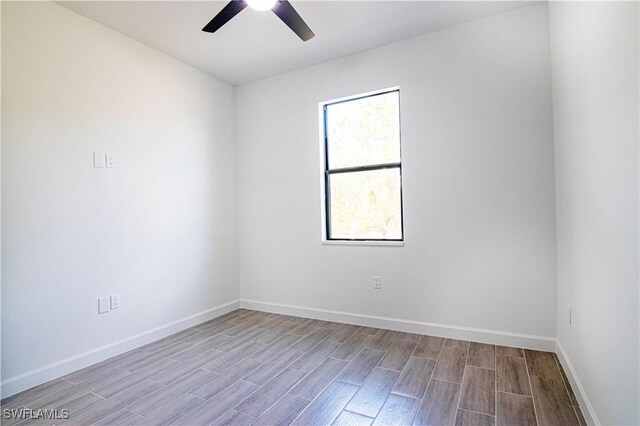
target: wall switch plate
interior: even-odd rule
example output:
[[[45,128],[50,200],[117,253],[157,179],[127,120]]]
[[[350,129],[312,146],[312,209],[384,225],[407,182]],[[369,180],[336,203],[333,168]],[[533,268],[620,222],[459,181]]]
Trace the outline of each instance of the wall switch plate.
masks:
[[[110,308],[110,302],[109,297],[102,297],[98,299],[98,314],[101,314],[109,312]]]
[[[572,323],[572,308],[570,304],[568,304],[567,306],[568,322],[570,326]]]
[[[106,164],[105,159],[105,154],[101,152],[93,152],[93,166],[96,168],[104,168]]]
[[[376,289],[381,289],[381,277],[379,276],[373,276],[373,288]]]
[[[114,294],[110,296],[110,306],[111,310],[118,309],[120,306],[120,295],[118,294]]]
[[[107,153],[105,159],[106,157],[106,167],[109,168],[115,168],[115,158],[114,154],[110,153]]]

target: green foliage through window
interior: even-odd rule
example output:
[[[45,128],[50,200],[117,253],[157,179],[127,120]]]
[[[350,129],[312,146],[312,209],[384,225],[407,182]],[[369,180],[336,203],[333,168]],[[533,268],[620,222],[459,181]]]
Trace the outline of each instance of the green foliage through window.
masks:
[[[324,105],[325,145],[325,184],[326,196],[327,240],[403,240],[401,177],[399,90],[387,92]]]

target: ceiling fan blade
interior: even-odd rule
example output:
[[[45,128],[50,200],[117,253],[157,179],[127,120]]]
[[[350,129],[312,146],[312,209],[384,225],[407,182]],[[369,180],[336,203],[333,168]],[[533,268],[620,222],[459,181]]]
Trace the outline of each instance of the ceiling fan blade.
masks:
[[[279,0],[272,10],[280,19],[304,41],[306,41],[314,37],[314,34],[290,3],[286,0]]]
[[[220,28],[240,12],[247,7],[248,4],[243,0],[231,0],[201,31],[212,33],[216,31]]]

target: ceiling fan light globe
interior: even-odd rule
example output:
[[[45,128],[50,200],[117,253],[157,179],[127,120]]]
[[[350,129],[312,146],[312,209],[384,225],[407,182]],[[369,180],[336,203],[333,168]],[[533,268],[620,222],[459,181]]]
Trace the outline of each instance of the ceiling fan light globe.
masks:
[[[272,9],[275,5],[277,1],[278,0],[246,0],[249,6],[254,9],[260,11],[266,11]]]

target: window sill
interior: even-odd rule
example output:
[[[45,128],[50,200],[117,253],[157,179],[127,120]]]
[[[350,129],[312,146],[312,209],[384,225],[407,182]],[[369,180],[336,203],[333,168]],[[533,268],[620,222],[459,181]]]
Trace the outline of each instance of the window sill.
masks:
[[[350,246],[379,246],[400,247],[404,246],[404,241],[357,241],[335,240],[322,240],[322,245]]]

